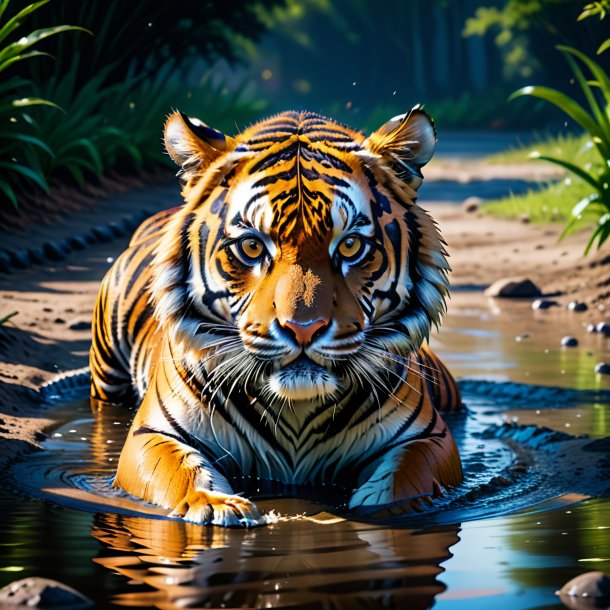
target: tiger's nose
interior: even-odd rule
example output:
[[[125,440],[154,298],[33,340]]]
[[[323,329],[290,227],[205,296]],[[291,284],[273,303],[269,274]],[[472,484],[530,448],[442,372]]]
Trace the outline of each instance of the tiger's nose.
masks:
[[[305,322],[298,322],[290,319],[285,321],[279,321],[281,327],[291,331],[298,344],[304,347],[310,344],[312,341],[316,332],[328,326],[328,321],[321,318]]]

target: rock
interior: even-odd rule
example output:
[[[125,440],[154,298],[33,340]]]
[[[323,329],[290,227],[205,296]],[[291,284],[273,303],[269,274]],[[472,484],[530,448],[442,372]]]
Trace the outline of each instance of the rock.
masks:
[[[524,214],[522,214],[519,218],[520,221],[525,224],[528,224],[532,221],[527,213]]]
[[[34,264],[43,264],[46,260],[42,247],[35,247],[27,249]]]
[[[108,226],[113,235],[118,238],[123,237],[127,234],[127,232],[123,225],[120,224],[116,222],[111,222]]]
[[[571,336],[566,336],[561,339],[561,346],[566,347],[574,347],[578,346],[578,341],[575,337]]]
[[[70,610],[78,610],[93,607],[92,601],[74,589],[58,581],[37,577],[32,577],[13,582],[0,589],[0,608],[38,608]]]
[[[0,272],[8,273],[10,270],[12,266],[10,262],[10,258],[9,254],[5,251],[0,251]]]
[[[610,578],[607,574],[597,571],[592,571],[581,574],[568,582],[557,593],[560,597],[562,602],[569,608],[576,610],[580,610],[596,608],[606,608],[610,601]]]
[[[520,297],[538,297],[542,294],[540,290],[530,279],[523,277],[512,277],[501,279],[495,282],[485,290],[486,296],[495,297],[513,298]]]
[[[75,250],[80,251],[84,250],[87,246],[87,240],[81,235],[77,235],[75,236],[71,236],[68,240],[71,247]]]
[[[588,324],[586,328],[588,333],[597,333],[597,326],[593,324]]]
[[[80,320],[73,320],[68,324],[68,328],[71,330],[90,330],[91,328],[91,323],[90,321]]]
[[[105,243],[111,242],[115,237],[112,232],[108,227],[104,226],[97,226],[99,227],[94,227],[91,231],[100,242]]]
[[[609,375],[610,375],[610,363],[602,362],[600,362],[595,366],[594,371],[596,374]]]
[[[43,251],[45,255],[49,260],[54,261],[60,261],[65,259],[67,254],[61,246],[56,242],[47,242],[43,244]]]
[[[461,210],[466,213],[473,213],[478,211],[483,203],[483,201],[480,197],[472,196],[465,199],[461,205]]]
[[[572,311],[579,312],[585,311],[589,308],[588,307],[585,303],[578,301],[571,301],[568,305],[568,309]]]
[[[63,318],[59,317],[57,318],[56,318],[52,321],[56,324],[65,324],[65,320]]]
[[[14,267],[18,269],[26,269],[32,265],[31,257],[28,251],[19,250],[11,253],[11,262]]]
[[[604,322],[601,322],[597,324],[596,328],[596,332],[604,334],[606,337],[610,336],[610,325]]]
[[[553,300],[543,299],[536,299],[532,304],[532,309],[537,310],[543,310],[548,309],[555,306],[560,306],[559,302]]]

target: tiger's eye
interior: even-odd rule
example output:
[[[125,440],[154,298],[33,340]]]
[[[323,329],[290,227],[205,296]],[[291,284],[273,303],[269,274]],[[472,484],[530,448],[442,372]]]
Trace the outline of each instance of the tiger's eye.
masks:
[[[241,249],[244,255],[248,258],[254,260],[258,259],[262,255],[263,251],[263,245],[259,240],[251,238],[246,238],[240,243]]]
[[[362,240],[354,236],[350,236],[343,240],[339,246],[339,252],[342,257],[349,260],[355,257],[360,251],[362,247]]]

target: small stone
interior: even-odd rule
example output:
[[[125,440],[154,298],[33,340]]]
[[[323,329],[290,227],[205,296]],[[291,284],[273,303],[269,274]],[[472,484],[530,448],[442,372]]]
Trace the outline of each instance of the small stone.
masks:
[[[120,224],[116,222],[111,222],[108,226],[110,230],[115,237],[124,237],[127,233],[126,229]]]
[[[472,196],[465,199],[461,205],[461,210],[466,213],[473,213],[478,211],[483,203],[483,201],[480,197]]]
[[[557,592],[563,601],[568,607],[577,609],[584,608],[599,608],[608,607],[604,604],[600,605],[594,603],[594,599],[598,601],[603,600],[610,603],[610,577],[605,573],[598,571],[591,571],[579,575],[568,582]],[[590,600],[588,604],[582,606],[577,602],[585,600]]]
[[[10,262],[10,257],[6,251],[0,251],[0,272],[7,273],[9,272],[12,266]]]
[[[585,311],[589,308],[588,307],[585,303],[578,301],[574,300],[576,301],[571,301],[568,305],[568,309],[572,311],[579,312]]]
[[[42,247],[44,254],[49,260],[56,261],[64,260],[67,254],[61,246],[56,242],[45,242]]]
[[[485,290],[486,296],[493,297],[513,298],[522,297],[540,297],[541,291],[529,278],[521,277],[510,277],[501,279],[495,282]]]
[[[74,589],[58,581],[37,577],[32,577],[13,582],[0,589],[0,607],[7,608],[45,608],[49,609],[58,608],[74,610],[78,610],[92,607],[92,601]]]
[[[610,375],[610,363],[603,362],[599,362],[595,367],[594,370],[596,374],[606,375]]]
[[[42,247],[34,247],[28,249],[28,253],[29,253],[32,261],[36,264],[41,264],[47,261],[43,251]]]
[[[519,216],[519,220],[523,223],[525,224],[529,224],[531,221],[530,216],[527,214],[523,214]]]
[[[610,336],[610,325],[604,322],[601,322],[597,324],[596,328],[596,332],[603,334],[607,337]]]
[[[63,318],[57,317],[59,318],[54,319],[54,323],[59,324],[65,324],[65,320]]]
[[[91,323],[90,321],[80,320],[73,320],[68,324],[68,328],[71,330],[90,330],[91,328]]]
[[[553,300],[543,299],[536,299],[532,304],[532,309],[537,310],[543,310],[548,309],[555,306],[560,306],[559,302]]]
[[[561,339],[561,346],[566,347],[574,347],[578,346],[578,341],[575,337],[571,336],[566,336]]]
[[[114,238],[112,231],[108,227],[104,226],[93,227],[92,232],[100,242],[105,243],[112,241]]]
[[[87,240],[81,235],[74,236],[68,237],[68,241],[73,250],[82,251],[87,247]]]
[[[588,333],[598,333],[597,326],[593,324],[588,324],[586,328]]]
[[[31,257],[27,251],[20,250],[11,253],[11,261],[14,267],[18,269],[25,269],[31,266],[32,262]]]

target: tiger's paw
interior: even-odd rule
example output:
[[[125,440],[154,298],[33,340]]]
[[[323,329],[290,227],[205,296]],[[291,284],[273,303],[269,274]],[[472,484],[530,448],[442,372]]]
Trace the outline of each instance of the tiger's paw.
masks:
[[[219,525],[227,527],[252,527],[264,523],[256,506],[247,499],[240,496],[202,490],[196,490],[188,493],[169,515],[171,517],[177,517],[194,523]]]

